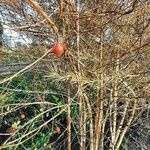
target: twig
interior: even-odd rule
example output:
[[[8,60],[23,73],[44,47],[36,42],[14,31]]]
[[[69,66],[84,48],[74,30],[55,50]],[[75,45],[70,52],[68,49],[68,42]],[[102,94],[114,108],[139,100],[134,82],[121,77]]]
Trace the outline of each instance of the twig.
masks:
[[[38,3],[34,0],[29,0],[29,1],[33,6],[37,12],[38,12],[47,20],[49,24],[53,29],[56,34],[58,34],[58,29],[55,24],[51,19],[46,13],[46,12],[43,11],[43,10]]]
[[[1,81],[0,80],[0,84],[2,84],[6,82],[11,80],[16,77],[20,74],[29,69],[42,59],[49,53],[52,52],[50,50],[48,51],[46,51],[44,55],[43,55],[35,61],[29,65],[19,71],[10,77],[8,78],[6,78]]]

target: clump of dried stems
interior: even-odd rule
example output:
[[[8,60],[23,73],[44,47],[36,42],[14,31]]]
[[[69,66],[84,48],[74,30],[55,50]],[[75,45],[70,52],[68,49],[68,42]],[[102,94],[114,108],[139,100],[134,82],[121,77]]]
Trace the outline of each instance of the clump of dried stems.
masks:
[[[66,103],[63,107],[67,113],[67,150],[71,150],[72,142],[72,129],[74,124],[78,127],[76,131],[79,139],[80,149],[101,150],[106,149],[119,150],[126,133],[132,125],[142,110],[149,107],[148,99],[150,95],[149,88],[149,78],[150,74],[149,69],[150,54],[149,47],[149,29],[150,15],[149,17],[150,4],[148,0],[142,1],[134,0],[124,1],[116,1],[108,0],[104,2],[99,0],[93,1],[88,0],[84,1],[80,0],[75,1],[67,0],[61,0],[53,2],[44,0],[39,3],[34,0],[22,1],[18,0],[10,2],[1,0],[2,2],[0,5],[5,5],[12,15],[11,9],[13,8],[16,13],[18,12],[24,22],[18,21],[18,24],[11,24],[12,29],[24,32],[38,40],[51,39],[56,42],[63,41],[66,52],[63,57],[57,58],[50,53],[48,49],[41,50],[42,54],[35,57],[30,54],[31,60],[35,60],[30,65],[15,73],[15,74],[0,81],[0,84],[8,82],[26,71],[39,62],[46,63],[49,69],[45,71],[46,73],[45,78],[52,81],[59,87],[64,86],[63,93],[65,93]],[[78,114],[78,118],[74,120],[71,114],[71,109],[73,103],[79,106]],[[23,6],[27,6],[31,8],[34,13],[29,15]],[[56,116],[41,126],[45,125],[57,116]],[[26,133],[22,138],[28,135]],[[10,142],[12,145],[15,141]],[[32,121],[31,119],[28,124]]]

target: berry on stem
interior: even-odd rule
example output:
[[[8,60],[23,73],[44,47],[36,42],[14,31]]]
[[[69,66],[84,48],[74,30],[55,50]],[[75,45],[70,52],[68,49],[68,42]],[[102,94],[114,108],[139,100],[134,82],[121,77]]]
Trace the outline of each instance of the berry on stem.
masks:
[[[20,114],[20,118],[21,120],[25,119],[26,115],[25,117],[25,114]]]
[[[59,127],[56,127],[56,133],[59,134],[61,133],[59,132],[61,132]]]
[[[52,51],[56,56],[62,56],[63,55],[65,51],[64,50],[64,45],[61,43],[57,43],[53,46]]]

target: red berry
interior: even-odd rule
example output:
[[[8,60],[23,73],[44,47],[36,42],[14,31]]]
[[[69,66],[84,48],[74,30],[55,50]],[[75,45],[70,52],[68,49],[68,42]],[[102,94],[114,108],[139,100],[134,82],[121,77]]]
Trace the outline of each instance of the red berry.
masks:
[[[56,55],[58,56],[62,56],[63,55],[65,51],[64,52],[64,48],[63,44],[59,43],[56,43],[53,47],[53,48],[52,52]]]
[[[61,133],[59,132],[61,132],[59,127],[56,127],[56,133],[59,134]]]
[[[15,133],[17,130],[16,128],[11,127],[7,129],[6,132],[6,133],[11,134]]]
[[[25,114],[21,114],[20,117],[21,120],[25,119],[26,115],[25,117]]]

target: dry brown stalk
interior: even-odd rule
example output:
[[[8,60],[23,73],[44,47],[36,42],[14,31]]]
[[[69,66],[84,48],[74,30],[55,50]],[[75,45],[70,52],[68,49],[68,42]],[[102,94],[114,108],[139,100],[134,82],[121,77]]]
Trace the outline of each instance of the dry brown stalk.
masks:
[[[34,0],[29,0],[29,1],[33,6],[37,12],[41,14],[47,21],[49,23],[50,27],[52,27],[55,33],[58,34],[58,29],[55,24],[51,19],[46,13],[46,12],[43,11],[43,10],[38,3]]]
[[[67,115],[67,150],[71,150],[71,121],[72,123],[71,118],[71,107],[70,109],[71,104],[70,91],[70,85],[68,82],[67,88],[67,92],[68,102],[67,100],[68,104]]]

